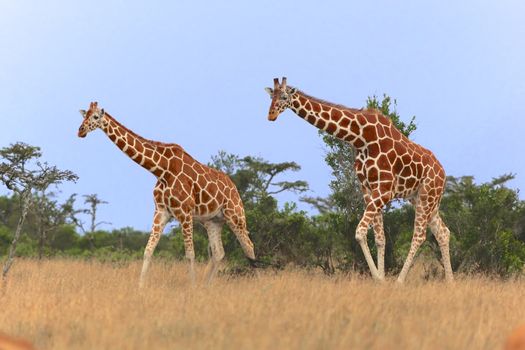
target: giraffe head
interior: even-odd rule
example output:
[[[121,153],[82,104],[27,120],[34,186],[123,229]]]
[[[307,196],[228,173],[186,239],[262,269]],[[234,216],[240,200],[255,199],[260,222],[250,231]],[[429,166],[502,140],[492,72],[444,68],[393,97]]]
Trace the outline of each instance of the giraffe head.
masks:
[[[274,78],[274,89],[268,87],[264,89],[270,94],[272,99],[270,107],[268,116],[268,120],[273,121],[277,119],[278,115],[282,113],[285,109],[290,107],[292,103],[292,96],[296,89],[292,87],[287,87],[286,77],[283,77],[280,85],[278,78]]]
[[[83,138],[90,132],[98,128],[102,127],[103,123],[103,118],[105,114],[104,109],[99,109],[96,102],[91,102],[88,110],[80,110],[80,112],[83,117],[83,121],[78,131],[78,136]]]

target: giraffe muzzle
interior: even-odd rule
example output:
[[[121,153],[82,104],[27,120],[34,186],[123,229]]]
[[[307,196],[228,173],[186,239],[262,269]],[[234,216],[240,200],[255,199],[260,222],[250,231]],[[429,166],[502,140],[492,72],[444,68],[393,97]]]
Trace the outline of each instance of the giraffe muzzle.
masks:
[[[84,127],[80,127],[78,131],[78,137],[83,138],[85,138],[87,134]]]
[[[278,113],[271,111],[270,111],[268,115],[268,120],[271,121],[275,121],[277,119],[278,115]]]

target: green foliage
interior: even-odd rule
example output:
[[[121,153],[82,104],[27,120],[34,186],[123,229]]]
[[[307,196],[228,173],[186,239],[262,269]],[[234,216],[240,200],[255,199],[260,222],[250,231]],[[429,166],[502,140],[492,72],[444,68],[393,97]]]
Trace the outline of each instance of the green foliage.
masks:
[[[518,240],[514,233],[510,231],[500,231],[496,233],[494,252],[499,261],[496,265],[505,275],[518,273],[522,272],[525,265],[525,242]]]
[[[274,180],[289,171],[296,172],[302,169],[297,163],[293,162],[271,163],[261,158],[248,156],[242,158],[233,154],[228,154],[223,151],[219,151],[217,155],[212,156],[212,160],[209,165],[229,175],[237,187],[245,205],[249,205],[267,196],[289,191],[300,193],[308,190],[308,184],[304,181],[299,180],[293,181],[288,181],[282,180],[278,181]]]
[[[493,272],[503,275],[518,271],[522,268],[525,261],[525,245],[516,232],[525,211],[525,203],[519,199],[518,192],[505,187],[506,182],[513,179],[513,175],[504,175],[489,182],[479,185],[475,185],[473,177],[467,176],[457,178],[449,177],[446,193],[442,201],[441,209],[445,220],[452,231],[456,234],[457,244],[453,252],[453,263],[460,270],[472,272]]]
[[[7,226],[1,225],[0,226],[0,256],[3,255],[7,254],[8,247],[10,243],[12,240],[12,232]]]
[[[332,138],[325,138],[328,151],[326,161],[333,171],[332,194],[327,198],[306,197],[302,200],[316,207],[320,214],[312,215],[298,209],[295,203],[278,204],[275,194],[287,191],[303,192],[309,187],[303,180],[288,180],[290,174],[298,171],[301,167],[294,162],[272,163],[260,158],[238,156],[221,152],[212,158],[212,165],[228,174],[236,184],[243,200],[250,234],[255,246],[256,256],[264,265],[279,268],[290,265],[321,270],[328,274],[351,270],[369,273],[359,245],[354,241],[355,230],[363,211],[362,195],[353,168],[353,151],[348,145]],[[522,273],[525,265],[525,202],[519,199],[518,191],[505,187],[513,175],[504,175],[486,183],[476,184],[473,177],[448,178],[448,183],[441,207],[442,217],[451,230],[451,256],[454,271],[485,273],[507,276]],[[30,192],[30,199],[40,207],[28,213],[23,232],[18,243],[17,256],[36,257],[40,254],[46,257],[60,256],[102,260],[118,264],[135,259],[141,259],[150,234],[127,227],[108,231],[95,229],[100,222],[96,218],[96,209],[75,209],[75,194],[61,204],[51,195],[44,192]],[[398,273],[406,257],[412,236],[414,217],[413,206],[394,204],[387,207],[384,213],[384,227],[386,238],[385,267],[389,274]],[[7,255],[23,209],[20,205],[21,194],[15,192],[10,196],[0,196],[0,256]],[[179,226],[175,225],[169,233],[161,237],[155,253],[157,259],[185,259],[184,245]],[[227,259],[234,272],[248,265],[234,234],[225,226],[222,237]],[[197,260],[205,262],[208,258],[208,245],[207,232],[197,223],[194,229],[194,244]],[[440,257],[438,245],[432,235],[427,233],[427,243],[420,249],[424,258]],[[388,116],[397,115],[390,110],[395,103],[386,97],[380,104],[375,97],[369,100],[369,107],[379,108]],[[392,118],[409,135],[415,128],[415,123],[402,124],[398,119]],[[85,213],[91,219],[87,230],[76,216]],[[375,244],[371,231],[367,240],[374,256]],[[96,205],[103,203],[95,194],[88,197],[96,200]],[[43,229],[47,229],[43,245],[41,240]]]
[[[197,261],[205,261],[209,258],[208,251],[208,241],[206,232],[202,225],[194,225],[194,244],[195,256]],[[173,256],[177,259],[182,260],[185,256],[184,242],[182,234],[182,231],[180,227],[177,227],[171,231],[169,237],[169,241],[164,241],[166,242],[164,248],[173,252]],[[224,240],[225,233],[223,233],[223,238]],[[159,246],[162,244],[159,242]]]
[[[373,97],[368,97],[367,102],[367,108],[372,109],[376,109],[380,111],[383,115],[387,116],[401,133],[408,137],[417,129],[417,125],[415,123],[415,116],[412,116],[408,123],[403,122],[396,109],[397,105],[397,101],[384,93],[382,100],[380,102],[376,95],[371,96]]]
[[[59,250],[63,251],[74,248],[78,244],[79,236],[72,225],[62,225],[57,229],[51,237],[49,245],[50,245],[51,249],[55,250]]]
[[[212,157],[211,165],[228,174],[236,185],[244,204],[248,226],[258,259],[266,263],[277,267],[292,263],[303,266],[308,265],[308,257],[303,253],[308,243],[304,238],[311,228],[310,220],[305,212],[298,211],[295,204],[285,203],[284,208],[279,209],[274,195],[282,192],[289,191],[300,193],[308,190],[308,184],[301,180],[289,181],[276,179],[284,177],[286,173],[300,171],[300,166],[294,162],[271,163],[263,159],[248,156],[243,158],[220,151],[218,155]],[[229,233],[222,236],[224,245],[230,259],[239,263],[245,260],[242,252],[233,234]]]

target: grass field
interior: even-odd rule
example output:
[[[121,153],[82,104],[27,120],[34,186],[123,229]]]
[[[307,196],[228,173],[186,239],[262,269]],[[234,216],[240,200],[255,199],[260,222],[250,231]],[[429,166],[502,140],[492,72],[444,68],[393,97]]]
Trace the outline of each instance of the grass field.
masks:
[[[199,286],[191,287],[187,278],[185,264],[156,262],[152,266],[147,288],[139,292],[136,286],[141,263],[137,262],[121,266],[105,263],[62,260],[53,260],[41,262],[18,260],[13,267],[8,283],[0,294],[0,331],[28,339],[41,349],[328,349],[500,349],[508,333],[519,324],[525,323],[525,280],[504,281],[460,276],[454,284],[448,285],[438,281],[424,281],[418,277],[418,271],[413,271],[405,286],[399,286],[393,281],[381,284],[355,276],[327,277],[321,274],[301,271],[265,272],[256,277],[220,277],[209,287]],[[203,266],[197,271],[202,274]]]

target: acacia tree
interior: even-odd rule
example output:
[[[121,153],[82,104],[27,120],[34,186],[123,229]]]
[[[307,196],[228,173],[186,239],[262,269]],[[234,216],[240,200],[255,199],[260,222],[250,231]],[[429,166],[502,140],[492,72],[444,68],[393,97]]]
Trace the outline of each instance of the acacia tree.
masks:
[[[67,181],[71,181],[75,182],[78,178],[74,173],[68,170],[61,170],[56,167],[40,161],[42,154],[39,147],[29,145],[22,142],[18,142],[7,147],[0,149],[0,181],[11,191],[16,194],[19,201],[20,213],[15,232],[9,250],[7,259],[3,267],[2,276],[4,281],[7,277],[8,272],[13,263],[16,249],[28,211],[33,203],[33,191],[40,191],[44,192],[52,185],[57,185]]]
[[[97,194],[90,194],[86,195],[83,195],[84,199],[84,204],[88,204],[88,208],[76,210],[71,209],[69,217],[75,226],[76,226],[80,229],[87,239],[89,243],[91,249],[95,249],[94,240],[94,233],[98,226],[105,224],[111,225],[111,222],[101,221],[97,221],[97,214],[98,208],[100,204],[107,204],[108,202],[103,200],[99,198]],[[77,214],[85,214],[89,216],[90,220],[88,229],[86,229],[84,222],[78,218]],[[74,202],[74,198],[73,200],[72,205]]]
[[[89,208],[84,211],[90,216],[90,231],[88,232],[94,233],[99,225],[106,224],[111,224],[108,222],[103,221],[97,222],[97,209],[100,204],[108,204],[108,202],[103,200],[99,198],[97,194],[91,194],[87,195],[83,195],[85,204],[89,204]]]
[[[37,224],[38,246],[38,255],[39,259],[42,259],[45,245],[47,241],[49,234],[62,225],[73,222],[72,218],[79,212],[74,209],[74,205],[76,194],[72,194],[64,203],[59,204],[56,198],[56,194],[52,192],[47,193],[44,189],[44,191],[37,191],[33,197],[33,204],[31,207]]]
[[[290,181],[283,180],[279,181],[275,179],[290,171],[297,172],[302,168],[296,163],[292,162],[272,163],[261,158],[248,156],[241,158],[237,155],[229,154],[223,151],[219,151],[217,155],[212,157],[212,161],[209,165],[228,174],[232,179],[236,185],[245,204],[255,203],[265,198],[282,192],[289,191],[300,193],[304,192],[308,190],[308,183],[302,180]]]

